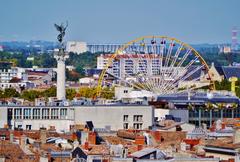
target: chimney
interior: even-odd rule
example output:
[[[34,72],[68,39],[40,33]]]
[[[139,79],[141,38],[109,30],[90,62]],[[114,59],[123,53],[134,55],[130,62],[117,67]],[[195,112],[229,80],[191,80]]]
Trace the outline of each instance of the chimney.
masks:
[[[144,145],[145,143],[145,137],[143,136],[137,136],[135,139],[135,144],[140,145]]]
[[[41,144],[45,144],[46,142],[46,138],[47,138],[46,134],[46,130],[42,130],[41,128],[40,132],[40,136]]]
[[[10,131],[10,139],[9,139],[12,144],[14,140],[14,135],[12,131]]]
[[[26,137],[27,136],[24,135],[20,136],[20,138],[19,143],[21,148],[24,148],[26,144]]]
[[[84,145],[84,149],[87,150],[89,150],[89,143],[86,141]]]
[[[143,149],[143,145],[137,145],[137,150],[139,151]]]
[[[89,132],[88,135],[88,140],[89,144],[91,144],[95,145],[96,143],[96,133],[94,132]]]
[[[235,159],[231,158],[227,161],[231,162],[235,162]]]
[[[225,123],[222,123],[222,129],[225,129],[226,126]]]

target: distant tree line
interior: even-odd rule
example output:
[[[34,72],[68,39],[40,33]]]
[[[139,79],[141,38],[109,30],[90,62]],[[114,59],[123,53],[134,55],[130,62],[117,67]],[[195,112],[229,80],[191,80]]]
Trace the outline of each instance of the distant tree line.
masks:
[[[54,86],[50,88],[42,91],[38,90],[31,89],[29,90],[25,90],[20,93],[15,89],[13,88],[9,88],[3,89],[5,90],[0,89],[0,99],[5,99],[15,97],[21,98],[29,101],[33,101],[37,98],[42,98],[56,97],[56,86],[55,88]],[[96,88],[82,87],[78,90],[74,89],[66,89],[66,98],[70,100],[71,100],[75,97],[79,97],[92,98],[96,96]],[[114,89],[112,88],[104,88],[102,91],[101,96],[102,98],[111,99],[114,97]]]
[[[1,62],[10,62],[14,65],[20,67],[27,68],[31,68],[32,66],[36,66],[44,68],[50,68],[57,67],[57,63],[55,59],[53,54],[45,54],[47,53],[39,54],[31,54],[27,55],[22,53],[20,53],[0,52],[0,58]],[[97,63],[97,56],[101,53],[94,53],[86,52],[81,54],[69,53],[69,58],[68,60],[67,58],[66,65],[72,65],[77,68],[76,69],[72,71],[70,71],[66,70],[66,76],[67,80],[72,81],[78,81],[80,77],[84,77],[84,68],[95,68]],[[29,57],[33,57],[34,59],[33,61],[29,60],[26,59]],[[7,67],[4,65],[5,68],[10,68],[10,66]]]

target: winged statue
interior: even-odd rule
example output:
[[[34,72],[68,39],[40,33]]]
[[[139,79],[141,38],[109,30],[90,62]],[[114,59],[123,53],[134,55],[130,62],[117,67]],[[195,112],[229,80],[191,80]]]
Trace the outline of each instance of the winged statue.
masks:
[[[61,25],[54,24],[54,25],[58,32],[59,31],[60,32],[58,36],[57,37],[58,40],[61,44],[63,40],[63,38],[65,35],[65,31],[68,25],[68,21],[65,26],[62,22]]]

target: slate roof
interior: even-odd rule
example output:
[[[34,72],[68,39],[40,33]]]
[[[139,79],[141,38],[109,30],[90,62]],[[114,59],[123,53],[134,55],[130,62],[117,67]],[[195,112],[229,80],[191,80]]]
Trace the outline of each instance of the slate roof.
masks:
[[[219,74],[220,75],[224,75],[224,74],[223,70],[221,66],[216,66],[215,68]]]
[[[196,71],[191,75],[187,78],[184,80],[191,80],[195,79],[200,78],[203,68],[201,68]],[[195,66],[190,66],[187,70],[186,75],[190,73],[196,69],[197,68],[199,67]]]
[[[231,77],[235,77],[240,78],[240,67],[235,67],[237,66],[233,67],[235,66],[223,66],[222,68],[225,78],[228,79]]]
[[[157,149],[153,148],[147,148],[143,149],[139,151],[132,153],[131,156],[136,158],[140,158],[144,156],[152,153],[157,151]]]

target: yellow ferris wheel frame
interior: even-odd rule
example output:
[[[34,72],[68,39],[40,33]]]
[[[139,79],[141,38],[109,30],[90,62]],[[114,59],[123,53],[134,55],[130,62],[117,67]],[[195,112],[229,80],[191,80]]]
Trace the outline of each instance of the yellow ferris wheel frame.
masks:
[[[101,73],[99,77],[97,88],[96,97],[99,97],[101,93],[102,86],[102,82],[106,73],[107,70],[110,65],[111,65],[112,61],[117,55],[122,53],[126,48],[134,43],[138,42],[145,39],[150,39],[155,38],[164,39],[172,41],[175,41],[177,43],[182,44],[183,47],[186,47],[192,50],[194,55],[198,57],[200,62],[203,64],[206,69],[208,73],[208,76],[210,80],[210,85],[213,90],[215,89],[215,85],[211,78],[211,75],[209,73],[209,69],[210,69],[206,62],[203,58],[193,47],[188,44],[181,41],[175,38],[166,36],[144,36],[133,40],[123,45],[123,46],[116,50],[117,51],[113,54],[111,56]],[[137,84],[136,87],[138,87]]]

